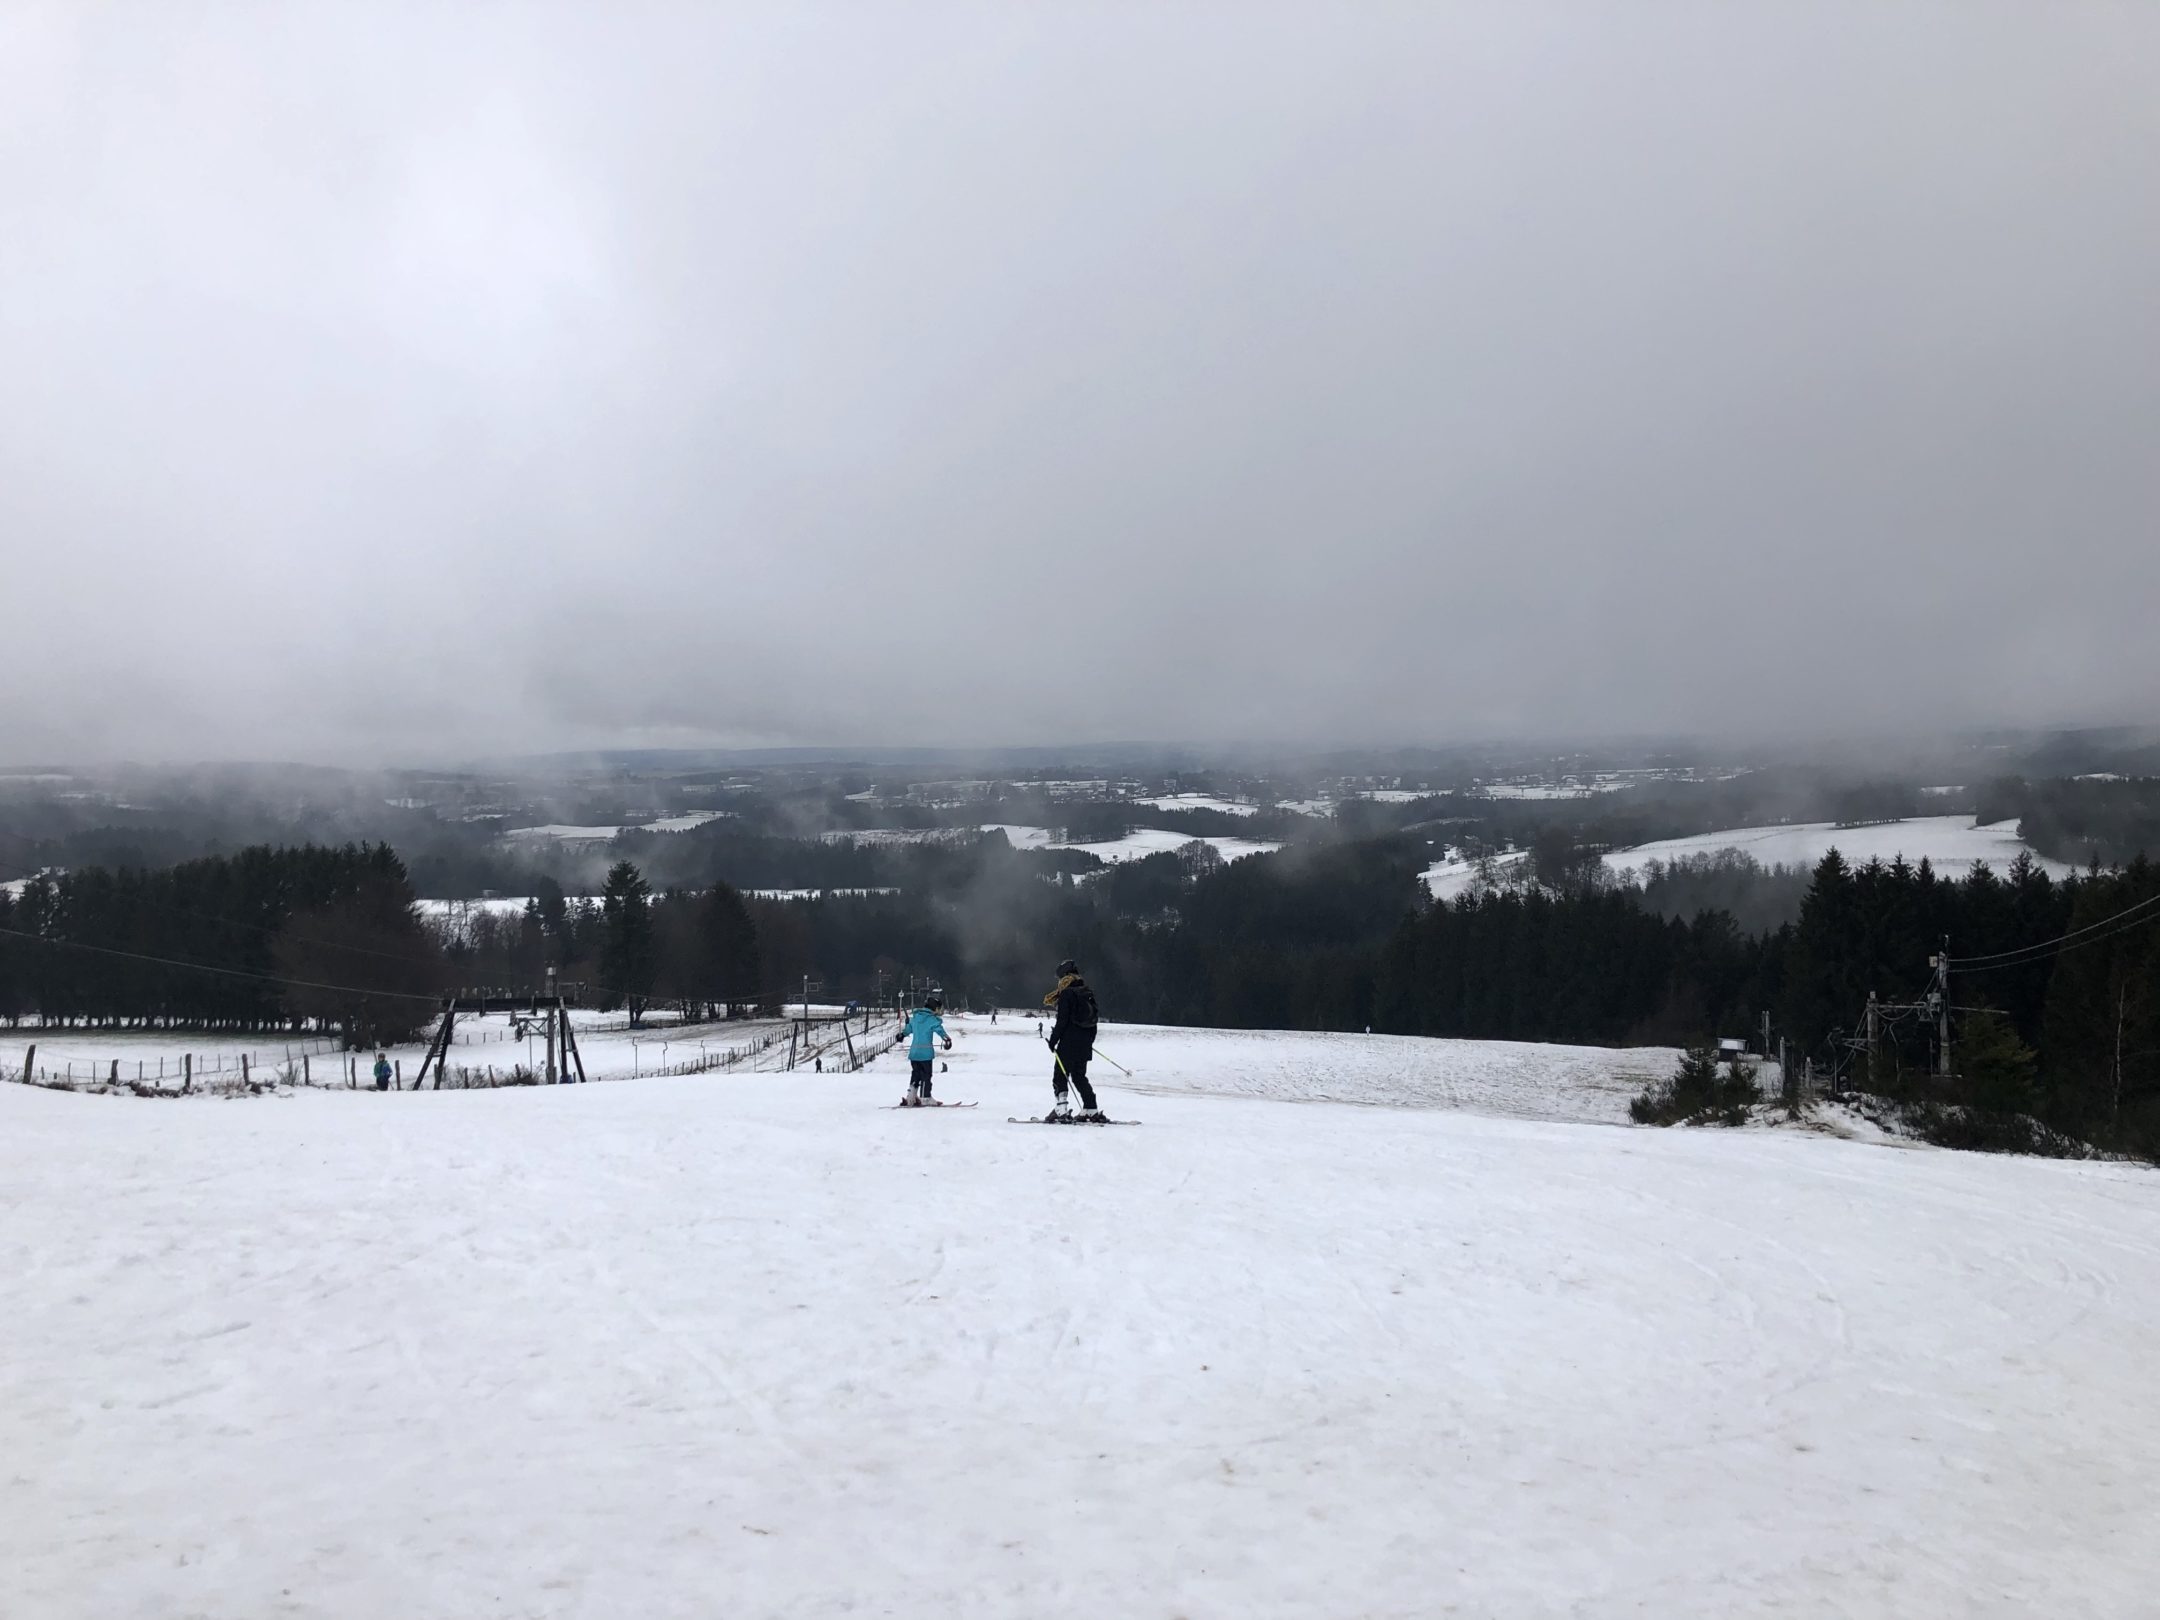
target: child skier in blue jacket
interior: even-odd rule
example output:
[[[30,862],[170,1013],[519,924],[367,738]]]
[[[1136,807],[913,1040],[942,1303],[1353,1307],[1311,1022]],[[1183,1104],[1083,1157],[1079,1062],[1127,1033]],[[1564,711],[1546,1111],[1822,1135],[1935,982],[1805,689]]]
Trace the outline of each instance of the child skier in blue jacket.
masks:
[[[935,1055],[934,1041],[941,1039],[947,1051],[954,1043],[941,1022],[941,997],[930,996],[924,1006],[909,1014],[906,1031],[910,1039],[911,1084],[909,1092],[901,1099],[901,1106],[940,1106],[932,1097],[932,1078]]]

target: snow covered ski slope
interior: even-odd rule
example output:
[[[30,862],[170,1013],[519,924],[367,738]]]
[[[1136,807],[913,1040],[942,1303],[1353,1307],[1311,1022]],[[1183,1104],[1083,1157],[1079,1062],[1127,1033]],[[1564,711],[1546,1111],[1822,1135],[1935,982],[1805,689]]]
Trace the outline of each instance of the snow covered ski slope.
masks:
[[[1105,1050],[1136,1071],[1129,1081],[1106,1062],[1097,1062],[1091,1078],[1127,1092],[1194,1093],[1297,1101],[1462,1109],[1518,1117],[1619,1123],[1627,1119],[1627,1102],[1651,1080],[1669,1074],[1681,1055],[1672,1048],[1615,1049],[1498,1041],[1434,1040],[1408,1037],[1125,1026],[1104,1033]]]
[[[909,1120],[890,1110],[906,1073],[891,1057],[859,1076],[720,1075],[532,1090],[149,1101],[0,1087],[0,1615],[28,1620],[302,1617],[1158,1617],[2151,1615],[2160,1566],[2149,1506],[2160,1491],[2160,1180],[2150,1170],[1879,1148],[1791,1133],[1636,1130],[1431,1105],[1599,1093],[1554,1078],[1591,1059],[1521,1048],[1513,1081],[1457,1048],[1427,1074],[1404,1043],[1105,1028],[1104,1106],[1145,1131],[1013,1130],[1003,1120],[1048,1104],[1047,1061],[1029,1020],[959,1020],[944,1090],[986,1106]]]

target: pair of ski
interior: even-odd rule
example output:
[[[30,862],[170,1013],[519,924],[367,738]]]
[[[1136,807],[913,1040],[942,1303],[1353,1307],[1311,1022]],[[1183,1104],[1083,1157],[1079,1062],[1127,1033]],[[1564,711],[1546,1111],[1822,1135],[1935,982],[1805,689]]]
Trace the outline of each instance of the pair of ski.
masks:
[[[1007,1123],[1088,1127],[1139,1125],[1141,1121],[1125,1119],[1098,1119],[1086,1120],[1068,1116],[1049,1116],[1009,1117]]]
[[[1084,1127],[1116,1125],[1121,1126],[1139,1125],[1141,1121],[1122,1119],[1084,1120],[1059,1116],[1037,1117],[1008,1117],[1007,1123],[1070,1125]],[[904,1104],[882,1105],[885,1111],[911,1110],[916,1108],[937,1109],[953,1109],[972,1108],[979,1105],[975,1102],[948,1102],[941,1101],[926,1105]]]

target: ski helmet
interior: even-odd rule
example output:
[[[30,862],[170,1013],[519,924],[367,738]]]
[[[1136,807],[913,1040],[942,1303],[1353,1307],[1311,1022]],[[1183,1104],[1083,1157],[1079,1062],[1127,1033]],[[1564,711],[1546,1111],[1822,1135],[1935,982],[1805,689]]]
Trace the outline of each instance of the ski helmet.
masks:
[[[937,1011],[942,1008],[942,999],[939,995],[933,994],[927,998],[925,1005],[928,1010]]]
[[[1065,959],[1059,963],[1056,972],[1059,977],[1077,976],[1079,972],[1078,963],[1072,959]]]

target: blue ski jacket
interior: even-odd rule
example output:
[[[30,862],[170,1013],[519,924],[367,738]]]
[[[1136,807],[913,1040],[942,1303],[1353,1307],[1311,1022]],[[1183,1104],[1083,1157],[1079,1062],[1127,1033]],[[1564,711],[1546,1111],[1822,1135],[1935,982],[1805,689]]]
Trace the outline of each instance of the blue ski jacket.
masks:
[[[947,1047],[951,1046],[951,1040],[942,1023],[940,1015],[925,1008],[918,1008],[909,1015],[907,1030],[910,1040],[909,1058],[911,1062],[929,1061],[934,1055],[934,1040],[943,1039]]]

